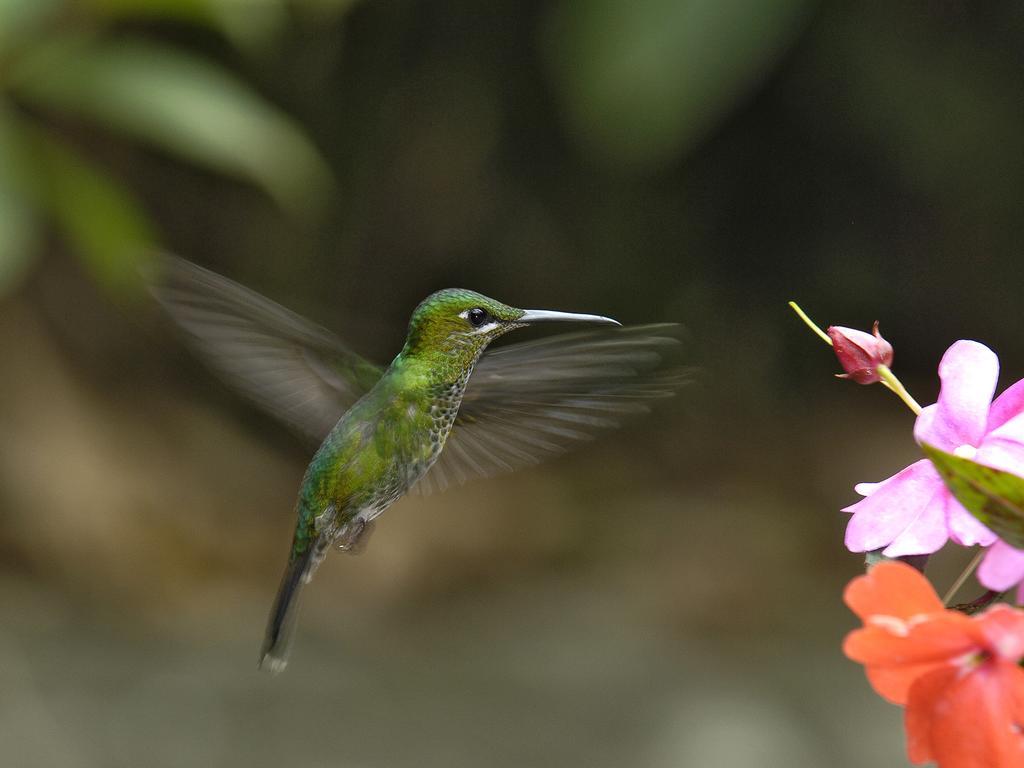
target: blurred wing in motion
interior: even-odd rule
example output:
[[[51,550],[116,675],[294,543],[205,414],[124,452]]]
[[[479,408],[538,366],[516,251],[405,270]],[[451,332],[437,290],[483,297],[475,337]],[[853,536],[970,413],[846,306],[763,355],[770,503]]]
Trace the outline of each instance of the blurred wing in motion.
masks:
[[[384,370],[352,352],[333,334],[239,284],[179,258],[167,256],[159,260],[160,272],[152,284],[153,295],[179,325],[186,331],[193,346],[198,349],[211,367],[267,411],[320,442],[346,410],[375,384]]]
[[[437,462],[417,488],[425,494],[477,476],[488,476],[536,463],[560,453],[606,429],[618,427],[627,416],[649,411],[649,401],[673,395],[676,389],[691,378],[692,370],[679,364],[683,330],[676,324],[658,324],[560,335],[536,341],[514,344],[485,353],[472,372],[456,422]]]

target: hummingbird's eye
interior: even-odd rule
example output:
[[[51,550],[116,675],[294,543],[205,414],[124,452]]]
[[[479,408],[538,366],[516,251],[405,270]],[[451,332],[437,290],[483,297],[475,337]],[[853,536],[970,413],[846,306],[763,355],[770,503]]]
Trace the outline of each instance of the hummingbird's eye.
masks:
[[[472,308],[467,312],[467,317],[471,325],[475,327],[479,327],[483,325],[488,318],[488,314],[483,308]]]

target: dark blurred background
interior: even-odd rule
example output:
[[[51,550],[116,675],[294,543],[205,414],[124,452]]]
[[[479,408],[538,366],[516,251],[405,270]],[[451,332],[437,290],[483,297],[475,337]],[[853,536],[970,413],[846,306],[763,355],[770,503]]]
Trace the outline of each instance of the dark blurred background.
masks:
[[[885,391],[832,380],[836,362],[784,305],[796,297],[818,321],[866,328],[877,318],[896,349],[896,370],[922,403],[935,399],[937,358],[955,338],[979,338],[1003,357],[1003,385],[1024,375],[1024,338],[1017,319],[1024,231],[1024,7],[1018,1],[850,3],[806,0],[463,1],[339,0],[2,0],[0,10],[0,741],[3,766],[721,766],[896,766],[903,758],[900,712],[877,699],[839,647],[853,620],[840,601],[842,586],[862,565],[841,543],[853,483],[888,476],[916,457],[909,412]],[[545,467],[398,504],[384,516],[365,555],[330,557],[307,594],[291,666],[276,679],[255,671],[263,625],[291,536],[293,498],[312,448],[230,391],[192,356],[144,293],[139,275],[151,247],[166,248],[245,284],[339,332],[357,350],[383,363],[398,351],[412,306],[438,287],[468,286],[514,304],[606,313],[627,322],[680,321],[690,330],[687,355],[703,376],[653,415]],[[941,590],[966,558],[951,551],[931,570]]]

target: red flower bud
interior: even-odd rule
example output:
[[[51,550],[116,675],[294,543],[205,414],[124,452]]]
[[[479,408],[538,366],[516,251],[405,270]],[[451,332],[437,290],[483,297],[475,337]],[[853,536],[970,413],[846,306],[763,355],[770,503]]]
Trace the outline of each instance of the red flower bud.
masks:
[[[876,320],[873,327],[873,334],[845,327],[831,326],[827,329],[827,334],[832,341],[835,353],[845,373],[837,376],[841,378],[849,378],[860,384],[869,384],[881,381],[876,368],[881,365],[890,367],[893,360],[893,347],[879,335],[879,324]]]

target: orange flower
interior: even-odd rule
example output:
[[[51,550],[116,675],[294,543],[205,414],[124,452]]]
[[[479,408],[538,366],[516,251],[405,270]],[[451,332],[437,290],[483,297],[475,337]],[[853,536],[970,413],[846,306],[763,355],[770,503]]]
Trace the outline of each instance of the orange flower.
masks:
[[[864,621],[864,627],[850,633],[844,641],[844,652],[851,660],[864,664],[869,681],[881,697],[904,706],[909,759],[916,764],[934,761],[942,768],[1024,768],[1024,670],[1018,665],[1024,656],[1024,611],[1001,604],[973,617],[945,608],[928,581],[918,571],[903,563],[892,561],[875,566],[870,572],[851,581],[844,594],[845,603]]]

